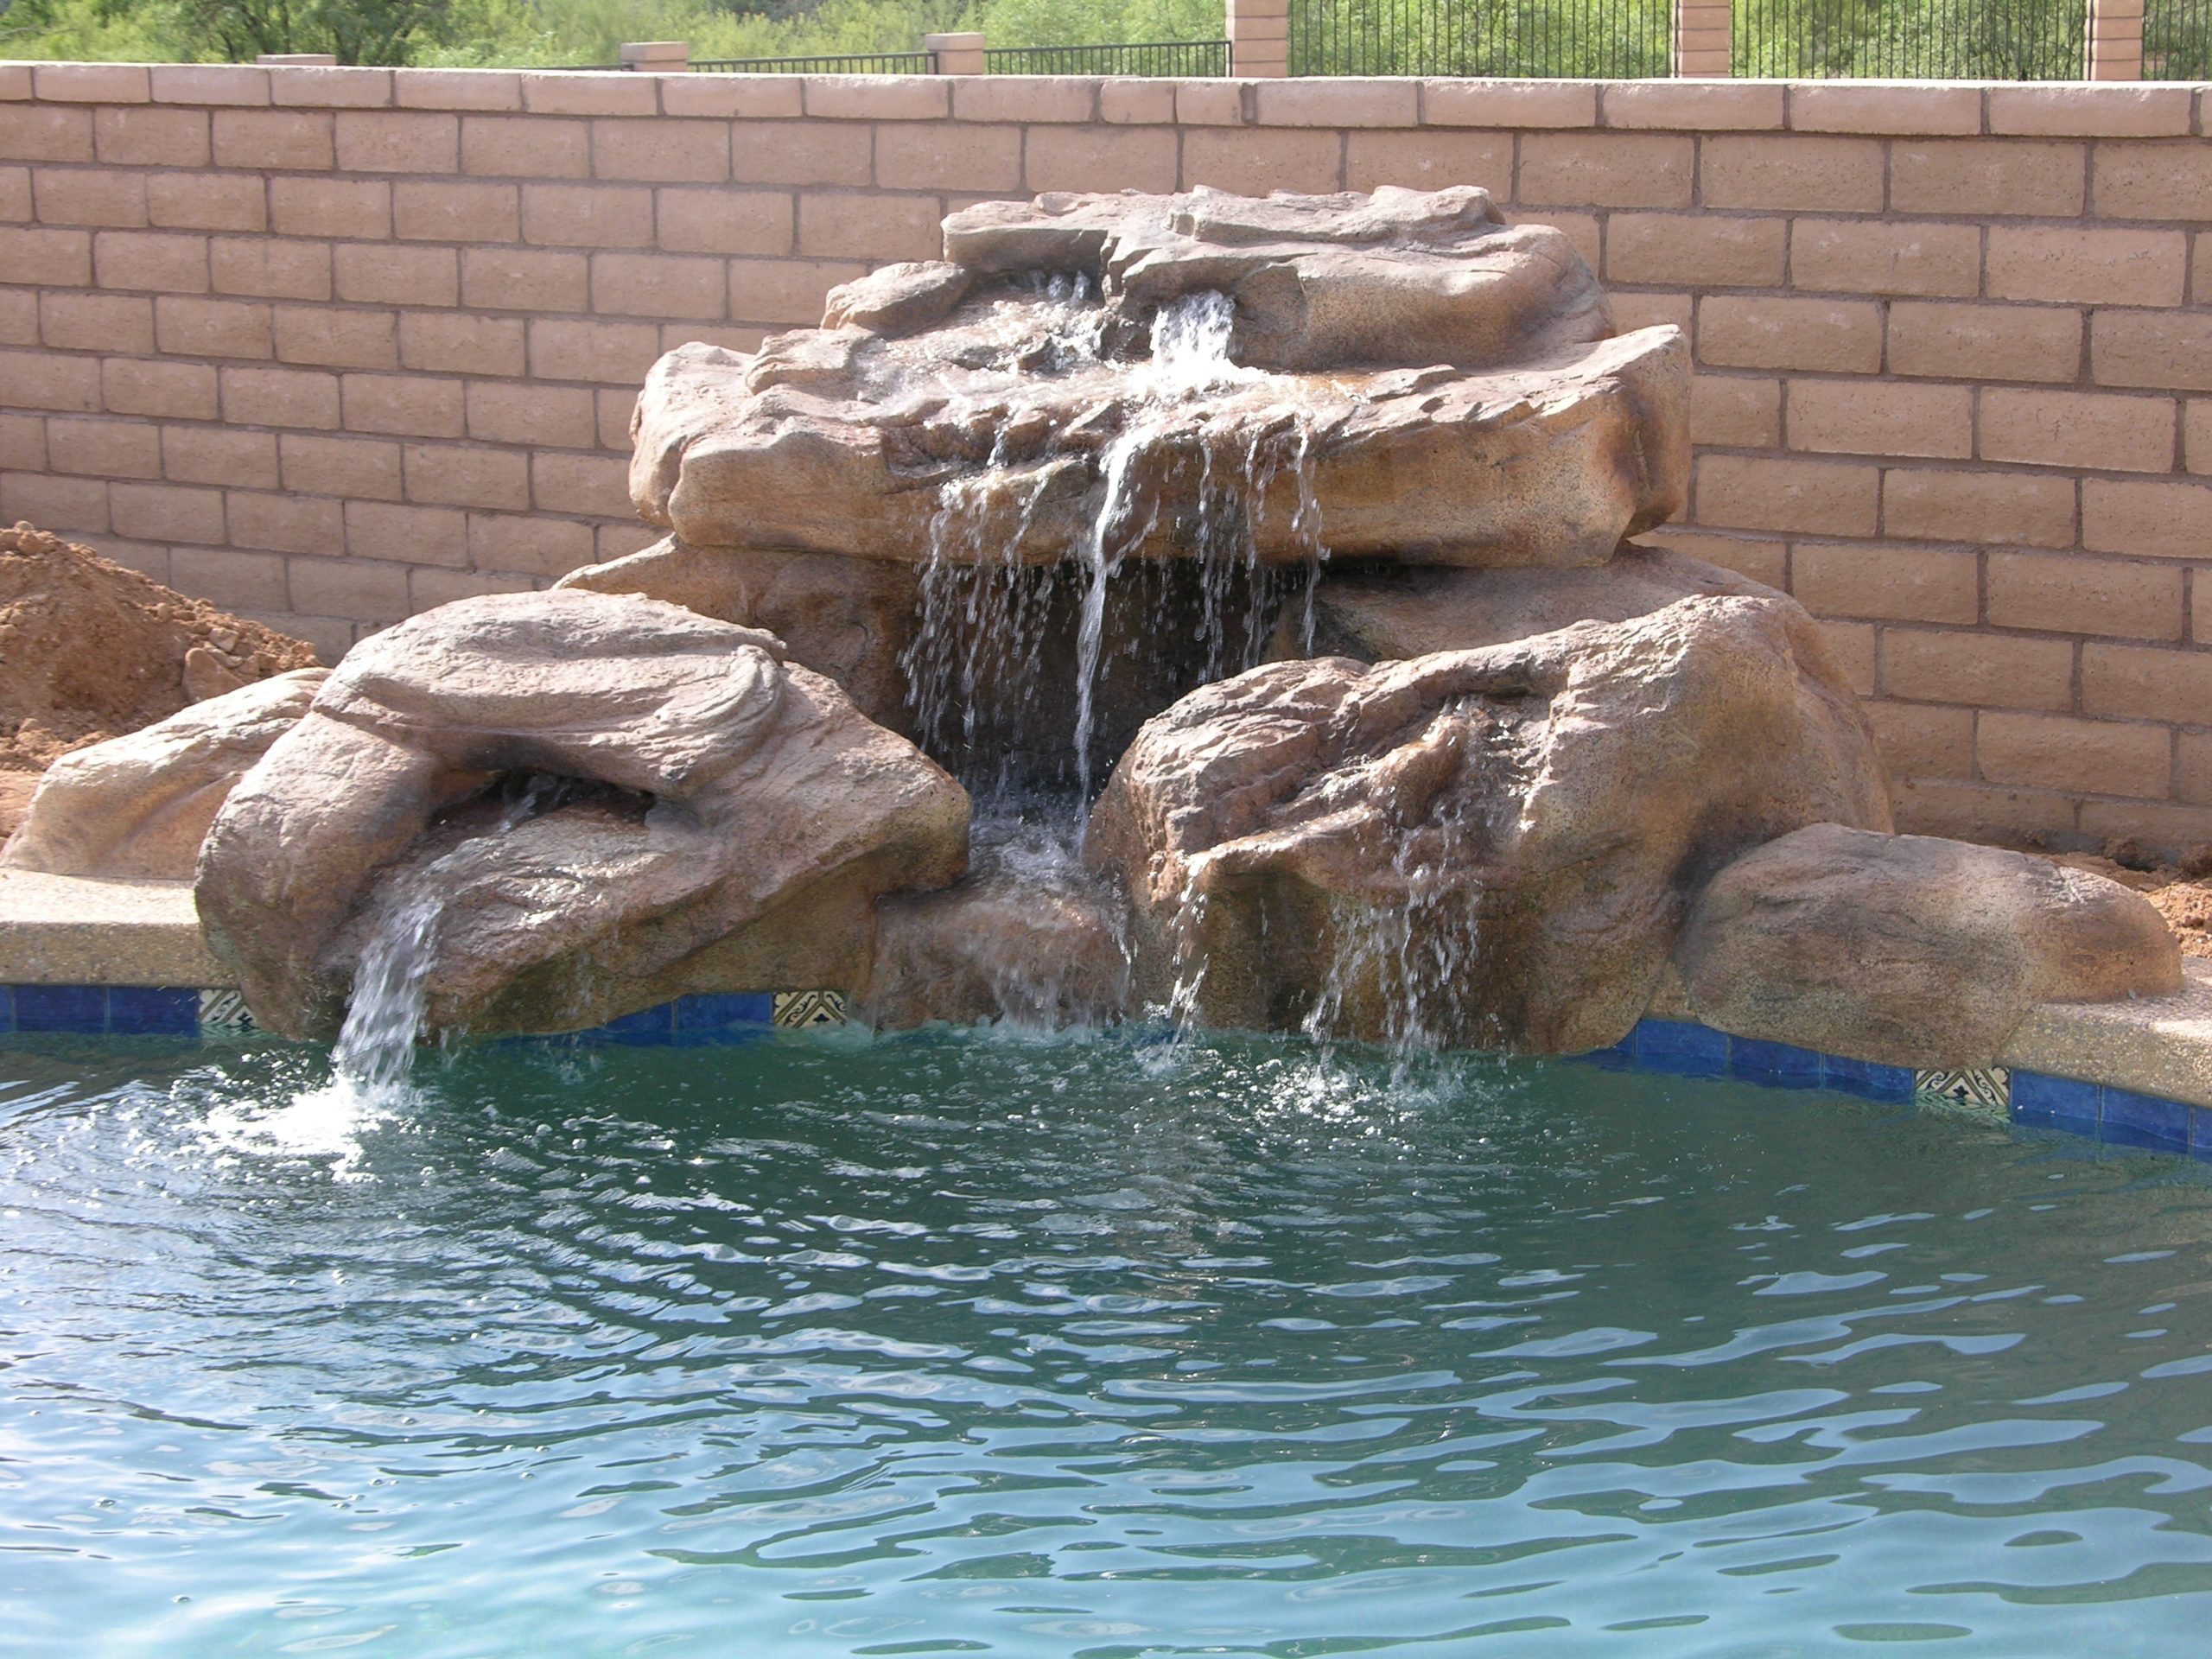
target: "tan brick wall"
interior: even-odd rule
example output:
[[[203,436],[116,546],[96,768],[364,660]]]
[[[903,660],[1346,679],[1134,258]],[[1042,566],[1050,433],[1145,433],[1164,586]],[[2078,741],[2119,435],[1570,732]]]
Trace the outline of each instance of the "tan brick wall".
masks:
[[[1795,592],[1826,623],[1839,662],[1867,700],[1910,827],[1988,836],[2212,842],[2212,109],[2199,86],[1514,81],[1123,81],[995,78],[920,79],[0,64],[0,517],[36,518],[195,594],[302,631],[333,654],[362,631],[463,594],[531,586],[648,541],[623,499],[633,389],[659,352],[690,339],[739,346],[817,318],[823,289],[884,260],[931,257],[941,214],[969,200],[1047,189],[1338,188],[1482,183],[1516,216],[1558,225],[1602,273],[1623,322],[1679,321],[1695,348],[1696,475],[1689,518],[1661,537]]]

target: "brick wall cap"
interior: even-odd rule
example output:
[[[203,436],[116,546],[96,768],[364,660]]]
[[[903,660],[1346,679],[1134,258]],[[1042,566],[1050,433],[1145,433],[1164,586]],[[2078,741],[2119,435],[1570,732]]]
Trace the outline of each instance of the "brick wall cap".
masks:
[[[1921,81],[1854,80],[1847,82],[1791,83],[1789,86],[1789,124],[1795,131],[1923,135],[1979,135],[1983,129],[1983,88],[1980,84]]]
[[[396,102],[402,108],[483,111],[519,111],[522,107],[520,74],[511,71],[449,68],[409,69],[395,77]]]
[[[924,75],[836,76],[823,75],[803,77],[803,105],[808,117],[850,119],[943,118],[950,114],[950,78]]]
[[[1992,86],[1987,92],[1989,131],[1998,134],[2082,137],[2181,136],[2191,132],[2193,98],[2190,88],[2183,85],[2090,83],[2063,86]]]
[[[659,82],[662,108],[665,114],[724,118],[792,118],[802,115],[804,78],[795,75],[725,74],[710,73],[665,76]]]
[[[32,68],[35,97],[43,101],[94,103],[150,103],[149,65],[123,63],[39,63]]]
[[[252,65],[156,65],[150,73],[153,99],[157,103],[233,107],[264,107],[271,102],[268,70]]]
[[[1176,91],[1173,82],[1147,78],[1102,78],[1098,83],[1099,118],[1103,123],[1116,124],[1167,124],[1175,122]]]
[[[385,68],[351,67],[277,67],[269,69],[271,102],[281,106],[339,108],[388,108],[393,103],[395,71]]]
[[[960,120],[1046,123],[1089,123],[1094,120],[1100,80],[1095,77],[1033,75],[961,76],[951,88],[952,114]]]
[[[1255,86],[1255,115],[1260,124],[1328,127],[1395,127],[1416,124],[1421,116],[1419,84],[1407,79],[1330,77],[1268,80]]]
[[[1421,80],[1421,121],[1424,124],[1494,127],[1590,127],[1597,124],[1600,81],[1593,79],[1522,79],[1458,78]]]
[[[650,116],[658,114],[658,77],[631,73],[537,71],[519,75],[524,107],[534,113]]]
[[[1601,116],[1605,126],[1625,129],[1729,130],[1778,130],[1784,124],[1785,88],[1778,83],[1720,79],[1681,79],[1612,82],[1601,88]]]
[[[32,98],[32,78],[31,67],[29,63],[0,64],[0,101],[20,101]]]
[[[1246,95],[1257,83],[1246,80],[1185,79],[1166,83],[1173,87],[1175,121],[1180,125],[1243,125],[1245,120]]]

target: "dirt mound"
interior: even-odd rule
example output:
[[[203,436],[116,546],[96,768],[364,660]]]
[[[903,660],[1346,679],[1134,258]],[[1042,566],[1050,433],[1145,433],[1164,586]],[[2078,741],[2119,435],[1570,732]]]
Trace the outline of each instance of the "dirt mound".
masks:
[[[36,773],[64,752],[140,728],[198,701],[272,675],[315,664],[313,647],[260,625],[233,617],[27,524],[0,529],[0,834],[11,828]]]

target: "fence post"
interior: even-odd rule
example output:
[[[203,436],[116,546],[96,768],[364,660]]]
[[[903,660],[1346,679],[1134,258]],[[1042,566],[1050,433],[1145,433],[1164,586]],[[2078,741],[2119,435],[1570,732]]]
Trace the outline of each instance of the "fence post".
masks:
[[[683,41],[623,42],[620,49],[620,61],[626,70],[640,73],[661,73],[690,72],[689,43]]]
[[[1673,74],[1678,77],[1724,78],[1732,74],[1732,9],[1728,0],[1675,0],[1673,13]]]
[[[1240,78],[1282,78],[1287,75],[1287,17],[1289,0],[1226,0],[1225,34],[1230,43],[1230,73]]]
[[[923,49],[933,56],[933,73],[946,75],[980,75],[986,73],[987,35],[980,32],[925,34],[922,40]]]
[[[2093,81],[2142,79],[2143,73],[2143,35],[2145,0],[2088,0],[2086,79]]]

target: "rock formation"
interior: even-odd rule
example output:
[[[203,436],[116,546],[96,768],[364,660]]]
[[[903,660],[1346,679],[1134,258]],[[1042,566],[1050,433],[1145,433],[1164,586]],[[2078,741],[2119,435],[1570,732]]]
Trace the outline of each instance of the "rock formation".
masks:
[[[2152,903],[2114,881],[2022,854],[1920,836],[1878,836],[1823,823],[1751,850],[1713,877],[1692,910],[1675,954],[1693,1008],[1700,1020],[1739,1036],[1781,1041],[1896,1065],[1942,1067],[1988,1063],[2034,1004],[2170,995],[2182,987],[2180,949]]]
[[[1146,726],[1121,762],[1090,819],[1087,855],[1130,892],[1139,989],[1150,1001],[1182,1002],[1204,1023],[1282,1029],[1306,1025],[1370,1039],[1573,1052],[1617,1042],[1646,1007],[1688,899],[1705,875],[1756,844],[1815,822],[1889,828],[1887,785],[1864,717],[1802,610],[1785,598],[1692,598],[1621,624],[1583,624],[1514,643],[1363,667],[1342,658],[1274,664],[1193,694]]]
[[[61,755],[44,773],[21,825],[0,855],[0,867],[104,878],[191,880],[207,831],[237,780],[305,715],[327,671],[308,668],[257,682],[199,702],[139,731]]]
[[[655,601],[575,592],[464,600],[417,617],[356,646],[319,692],[309,712],[235,787],[206,840],[196,893],[211,945],[235,970],[257,1020],[289,1035],[331,1035],[363,960],[380,940],[423,936],[419,991],[429,1027],[556,1031],[594,1024],[694,988],[762,989],[860,982],[874,958],[873,902],[887,891],[948,885],[967,865],[967,801],[960,787],[905,741],[865,720],[830,681],[785,663],[774,639]]]
[[[1795,601],[1730,572],[1623,540],[1675,511],[1688,479],[1687,352],[1675,328],[1616,332],[1592,276],[1557,231],[1505,226],[1480,189],[1317,196],[1056,196],[968,207],[946,219],[944,260],[887,266],[831,292],[822,322],[745,352],[685,345],[654,366],[636,408],[632,499],[666,539],[537,594],[461,601],[360,645],[234,789],[207,836],[197,889],[208,931],[264,1024],[308,1034],[402,1003],[428,1028],[564,1030],[692,991],[836,988],[874,1022],[1104,1020],[1147,1006],[1190,1021],[1386,1040],[1573,1052],[1620,1039],[1677,962],[1701,1015],[1730,1030],[1907,1063],[1984,1057],[2033,1001],[2164,987],[2174,964],[2135,900],[1966,849],[1891,838],[1887,785],[1859,706]],[[1066,841],[1102,778],[1082,856]],[[969,800],[984,806],[969,873]]]
[[[1573,564],[1603,561],[1625,533],[1668,517],[1685,491],[1687,359],[1680,331],[1661,327],[1617,337],[1589,270],[1556,230],[1503,226],[1484,191],[1463,188],[1254,200],[1202,189],[1180,196],[1045,196],[1032,204],[983,203],[946,219],[946,264],[896,268],[832,294],[823,327],[772,337],[753,355],[686,346],[656,365],[637,408],[632,493],[640,514],[695,546],[792,549],[893,560],[1058,561],[1106,521],[1115,556],[1198,552],[1210,476],[1229,455],[1276,473],[1255,483],[1246,531],[1258,558],[1304,562],[1314,550],[1299,512],[1301,484],[1326,503],[1332,550],[1427,563]],[[969,497],[978,521],[951,547],[935,532],[949,486]]]

